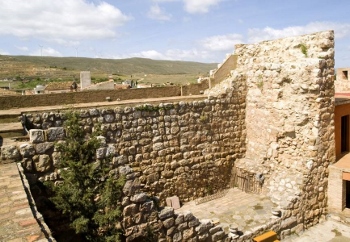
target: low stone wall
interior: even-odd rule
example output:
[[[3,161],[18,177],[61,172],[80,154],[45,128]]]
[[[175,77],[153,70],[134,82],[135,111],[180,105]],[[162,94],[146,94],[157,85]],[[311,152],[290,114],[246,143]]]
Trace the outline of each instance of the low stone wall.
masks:
[[[122,225],[130,242],[136,236],[146,236],[144,228],[151,226],[157,237],[172,241],[182,241],[183,239],[210,238],[210,241],[218,241],[227,236],[220,228],[207,221],[201,222],[190,214],[184,215],[175,215],[166,209],[158,213],[149,197],[158,197],[160,206],[165,204],[165,198],[176,195],[182,203],[217,192],[228,187],[231,175],[231,171],[235,160],[243,156],[245,136],[244,132],[245,102],[244,93],[231,89],[217,98],[212,98],[195,101],[172,103],[162,103],[158,105],[144,105],[133,107],[117,107],[113,109],[85,109],[80,111],[81,124],[86,132],[91,132],[95,124],[100,123],[105,134],[106,146],[100,148],[97,152],[97,158],[101,158],[108,153],[114,155],[113,162],[115,169],[126,175],[127,180],[123,190],[124,194],[123,203],[123,220]],[[65,119],[64,113],[58,112],[25,114],[26,123],[33,127],[30,131],[30,142],[1,147],[1,158],[16,161],[21,161],[29,181],[33,184],[37,181],[56,180],[60,179],[58,167],[60,154],[55,151],[55,142],[64,142],[65,133],[62,127]],[[236,83],[239,91],[240,83]]]
[[[338,93],[348,93],[350,90],[350,83],[348,80],[347,82],[340,80],[342,81],[335,80],[335,92]]]
[[[238,56],[234,54],[230,54],[225,60],[219,67],[215,72],[211,81],[211,86],[214,86],[220,83],[224,80],[228,78],[230,76],[230,72],[235,69],[236,69]]]
[[[119,90],[92,90],[76,92],[31,95],[13,96],[0,96],[0,106],[3,110],[7,109],[20,108],[43,106],[69,105],[73,104],[82,103],[101,102],[105,102],[107,97],[109,97],[111,101],[122,100],[142,99],[153,98],[168,97],[181,96],[181,86],[167,86],[165,87],[159,87]],[[208,87],[206,83],[200,84],[191,84],[183,87],[183,95],[197,95]]]
[[[202,83],[186,85],[182,86],[182,95],[185,96],[196,95],[200,94],[205,91],[205,90],[209,88],[209,84],[208,80],[204,80]]]

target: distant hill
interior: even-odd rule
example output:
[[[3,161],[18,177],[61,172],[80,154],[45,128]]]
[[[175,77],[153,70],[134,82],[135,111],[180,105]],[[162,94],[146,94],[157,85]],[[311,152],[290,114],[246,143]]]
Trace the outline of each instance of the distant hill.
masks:
[[[139,75],[147,75],[151,74],[158,75],[191,75],[195,76],[207,74],[211,69],[216,68],[217,63],[203,63],[183,61],[177,61],[155,60],[143,58],[115,59],[84,58],[80,57],[49,57],[27,56],[12,56],[0,55],[0,79],[33,79],[37,78],[46,79],[55,79],[59,78],[63,80],[70,80],[73,78],[79,78],[80,71],[91,71],[92,78],[105,78],[109,75],[124,76]]]

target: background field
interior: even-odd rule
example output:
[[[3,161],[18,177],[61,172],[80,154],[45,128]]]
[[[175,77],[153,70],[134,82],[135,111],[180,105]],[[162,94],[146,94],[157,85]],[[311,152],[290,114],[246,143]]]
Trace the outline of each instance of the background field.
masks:
[[[79,81],[80,71],[90,71],[93,83],[107,80],[109,76],[113,76],[113,78],[117,83],[127,79],[137,80],[138,83],[155,84],[171,83],[178,85],[196,82],[199,76],[208,76],[210,70],[216,68],[217,63],[205,63],[178,61],[174,61],[154,60],[142,58],[116,59],[102,59],[67,57],[49,57],[27,56],[10,56],[0,55],[0,87],[9,87],[12,89],[23,89],[32,88],[39,84],[45,85],[49,82],[58,81]]]

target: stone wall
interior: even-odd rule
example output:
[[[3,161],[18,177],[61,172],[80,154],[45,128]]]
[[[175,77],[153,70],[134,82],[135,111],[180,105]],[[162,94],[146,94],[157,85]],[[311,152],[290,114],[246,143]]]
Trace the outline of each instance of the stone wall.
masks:
[[[222,64],[220,64],[218,68],[213,75],[213,77],[211,81],[211,86],[214,86],[218,84],[230,76],[230,74],[231,70],[236,69],[237,62],[238,56],[233,54],[230,54],[224,61]]]
[[[128,180],[125,186],[124,228],[130,231],[130,237],[139,232],[146,226],[158,226],[164,239],[180,241],[188,237],[188,241],[201,235],[200,226],[204,226],[203,232],[210,239],[218,232],[216,239],[220,240],[222,233],[211,225],[205,226],[207,221],[185,220],[184,228],[172,214],[171,209],[165,210],[156,216],[150,215],[144,220],[136,218],[142,215],[143,204],[148,202],[147,197],[158,196],[162,205],[166,197],[177,195],[184,202],[206,195],[211,191],[216,192],[228,186],[233,165],[252,171],[264,177],[264,193],[270,196],[273,202],[277,203],[282,212],[281,220],[264,228],[273,229],[284,235],[293,232],[298,232],[315,224],[326,217],[328,166],[335,161],[334,140],[334,37],[333,30],[308,35],[263,42],[253,45],[237,45],[235,53],[238,57],[236,69],[231,72],[231,76],[207,92],[208,98],[200,101],[169,103],[110,109],[90,109],[81,111],[82,124],[87,132],[91,131],[94,123],[99,122],[103,124],[107,145],[99,150],[98,155],[103,156],[106,152],[115,154],[114,163],[122,172],[126,172]],[[24,144],[20,147],[10,147],[2,148],[2,153],[22,161],[24,166],[34,179],[57,179],[58,175],[55,170],[55,161],[57,157],[50,137],[60,137],[63,118],[60,113],[45,113],[26,116],[37,129],[45,128],[45,131],[37,130],[40,143],[33,138],[33,144]],[[169,215],[160,216],[163,212]]]
[[[95,90],[64,93],[58,93],[34,95],[12,96],[0,96],[0,107],[4,110],[6,109],[45,106],[68,105],[80,103],[105,102],[107,97],[111,97],[111,101],[154,98],[166,97],[181,96],[181,86],[167,86],[165,87],[159,87],[119,90]],[[208,84],[205,83],[201,84],[193,84],[182,87],[184,91],[183,95],[198,95],[207,88]]]
[[[116,89],[114,87],[114,82],[113,80],[109,80],[109,81],[102,82],[94,84],[91,85],[84,88],[84,90],[112,90]]]
[[[239,56],[236,70],[232,71],[232,77],[221,84],[219,89],[214,89],[207,95],[216,95],[220,89],[228,88],[236,77],[242,77],[246,79],[247,90],[246,103],[246,158],[236,162],[236,165],[263,175],[265,179],[265,192],[283,209],[283,218],[290,223],[291,227],[297,226],[299,230],[310,226],[318,222],[326,213],[326,206],[327,198],[325,192],[327,190],[328,164],[335,162],[334,142],[334,34],[331,30],[314,34],[262,42],[258,44],[242,45],[237,45],[235,54]]]
[[[344,92],[349,92],[350,90],[350,68],[337,68],[336,73],[335,88],[335,92],[339,93]]]
[[[244,152],[245,130],[244,120],[245,114],[245,92],[239,92],[241,84],[236,82],[236,90],[232,89],[216,98],[211,98],[195,101],[172,103],[162,103],[158,105],[147,104],[134,107],[117,107],[113,109],[88,109],[80,111],[83,126],[86,132],[91,132],[95,123],[102,123],[102,128],[105,133],[106,146],[100,148],[97,152],[97,158],[101,158],[108,153],[114,155],[113,161],[114,167],[127,176],[127,180],[123,190],[124,194],[123,203],[123,220],[122,225],[130,242],[136,237],[144,237],[148,226],[160,238],[177,241],[199,238],[217,241],[227,236],[220,227],[215,227],[211,221],[200,221],[191,214],[176,215],[170,207],[159,213],[150,197],[158,197],[161,205],[165,204],[165,198],[176,195],[183,203],[228,188],[231,176],[231,171],[236,159],[242,157]],[[1,158],[17,161],[21,161],[29,181],[32,182],[59,179],[59,171],[57,165],[59,161],[59,153],[55,151],[54,144],[64,139],[64,131],[62,127],[65,117],[64,113],[57,112],[26,114],[27,123],[36,128],[30,130],[30,142],[1,147]]]
[[[243,126],[245,102],[241,94],[228,93],[221,98],[206,99],[201,101],[170,103],[155,105],[147,105],[110,109],[93,109],[81,111],[82,124],[87,132],[91,131],[95,123],[102,122],[109,149],[115,150],[115,162],[123,165],[128,164],[135,171],[139,171],[139,181],[144,184],[148,194],[154,196],[159,196],[162,202],[166,197],[176,195],[184,202],[206,195],[209,187],[215,191],[226,188],[230,179],[230,173],[235,159],[242,156],[242,149],[245,139]],[[44,170],[37,166],[42,158],[49,159],[56,157],[51,148],[56,138],[63,138],[63,131],[61,127],[64,117],[61,113],[38,113],[33,115],[26,114],[27,122],[37,129],[30,129],[34,154],[29,157],[34,163],[32,171],[42,171],[39,176],[49,179],[55,171],[54,158]],[[44,145],[44,152],[41,150]]]
[[[202,83],[186,85],[182,86],[182,96],[184,96],[197,95],[202,93],[207,89],[209,88],[209,84],[208,80],[205,80],[201,82]]]

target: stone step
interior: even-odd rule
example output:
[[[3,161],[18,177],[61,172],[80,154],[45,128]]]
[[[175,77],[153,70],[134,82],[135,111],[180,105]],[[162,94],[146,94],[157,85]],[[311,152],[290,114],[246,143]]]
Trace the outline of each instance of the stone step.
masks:
[[[0,126],[5,123],[15,123],[20,121],[18,119],[20,115],[18,114],[1,114],[0,117]]]
[[[9,138],[13,137],[22,136],[24,135],[23,127],[21,123],[17,121],[16,123],[0,123],[0,136],[3,138]]]

